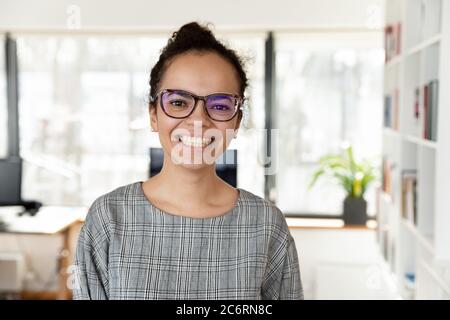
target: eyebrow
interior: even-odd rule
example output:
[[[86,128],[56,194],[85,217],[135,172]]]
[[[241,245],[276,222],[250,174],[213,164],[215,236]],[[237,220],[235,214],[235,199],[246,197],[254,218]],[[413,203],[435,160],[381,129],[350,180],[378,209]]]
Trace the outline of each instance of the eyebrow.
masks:
[[[239,94],[227,92],[219,91],[210,93],[206,95],[200,95],[192,92],[188,90],[182,89],[168,89],[170,88],[161,90],[162,91],[166,90],[173,91],[184,92],[195,96],[202,97],[206,97],[212,95],[219,95],[237,97],[241,97]]]

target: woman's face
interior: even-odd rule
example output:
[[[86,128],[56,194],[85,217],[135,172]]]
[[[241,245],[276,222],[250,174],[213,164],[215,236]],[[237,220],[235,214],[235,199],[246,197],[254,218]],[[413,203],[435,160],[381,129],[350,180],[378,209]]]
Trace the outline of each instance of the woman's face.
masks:
[[[189,117],[181,119],[172,118],[166,115],[160,107],[160,97],[150,109],[150,116],[152,128],[159,133],[159,138],[166,156],[168,155],[174,163],[193,169],[214,165],[214,161],[226,150],[240,124],[241,118],[241,111],[229,121],[223,122],[213,120],[208,115],[204,107],[204,101],[198,100],[194,110]],[[214,93],[228,93],[239,95],[239,83],[236,71],[230,63],[216,53],[208,52],[190,52],[175,57],[169,64],[161,79],[158,91],[166,89],[175,89],[187,91],[200,96],[204,96]]]

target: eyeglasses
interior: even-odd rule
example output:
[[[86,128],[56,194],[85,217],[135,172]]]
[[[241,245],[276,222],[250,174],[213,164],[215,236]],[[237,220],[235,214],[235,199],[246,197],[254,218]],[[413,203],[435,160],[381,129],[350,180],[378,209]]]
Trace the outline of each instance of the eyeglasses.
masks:
[[[215,93],[205,96],[199,96],[184,90],[166,89],[157,93],[151,100],[152,103],[156,102],[159,97],[160,99],[160,105],[165,114],[169,117],[179,119],[186,118],[192,114],[199,100],[204,101],[204,107],[208,115],[212,120],[225,122],[234,118],[239,110],[243,110],[242,105],[244,100],[241,96],[225,93]]]

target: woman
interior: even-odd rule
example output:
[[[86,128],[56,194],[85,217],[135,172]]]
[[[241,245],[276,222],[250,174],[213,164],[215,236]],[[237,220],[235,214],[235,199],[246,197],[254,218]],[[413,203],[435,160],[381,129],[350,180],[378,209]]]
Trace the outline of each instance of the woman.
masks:
[[[80,234],[76,255],[75,268],[78,280],[73,291],[75,299],[302,299],[303,295],[296,247],[283,215],[276,206],[245,190],[234,188],[216,176],[214,162],[227,148],[232,138],[236,136],[242,117],[242,105],[247,78],[240,58],[216,39],[210,30],[196,23],[189,23],[172,35],[151,72],[149,113],[152,131],[158,132],[164,152],[164,163],[160,173],[144,182],[138,182],[121,187],[98,198],[92,205]]]

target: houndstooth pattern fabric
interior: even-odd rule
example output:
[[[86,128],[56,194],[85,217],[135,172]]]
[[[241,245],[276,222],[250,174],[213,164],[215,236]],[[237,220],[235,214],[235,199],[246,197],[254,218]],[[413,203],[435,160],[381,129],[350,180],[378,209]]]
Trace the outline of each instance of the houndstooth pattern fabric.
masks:
[[[118,188],[96,199],[90,208],[78,240],[75,262],[76,278],[73,294],[74,299],[192,299],[201,300],[212,299],[217,300],[304,299],[296,247],[282,212],[271,203],[243,189],[239,189],[239,196],[235,207],[221,216],[209,218],[193,218],[167,213],[152,205],[143,192],[141,181]]]

